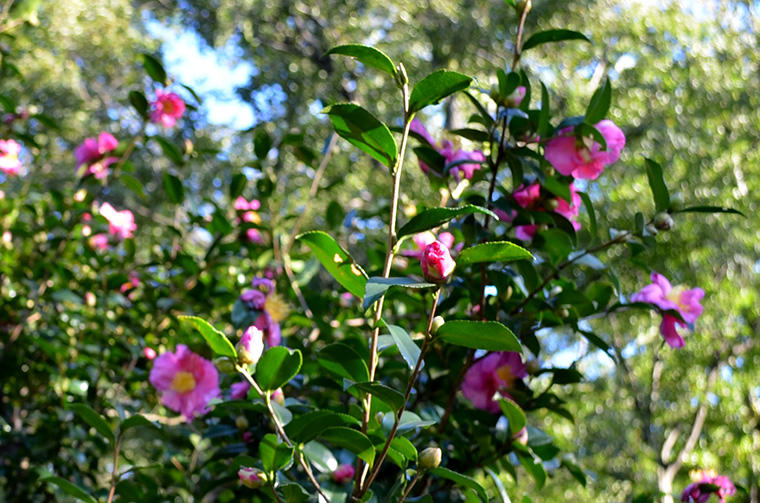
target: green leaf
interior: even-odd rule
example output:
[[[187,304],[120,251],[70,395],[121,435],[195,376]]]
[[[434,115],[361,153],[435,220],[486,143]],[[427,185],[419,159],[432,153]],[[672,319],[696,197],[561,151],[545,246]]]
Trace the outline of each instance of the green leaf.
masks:
[[[547,474],[540,460],[535,458],[531,454],[517,450],[516,454],[520,463],[531,476],[534,480],[538,489],[542,489],[545,484]]]
[[[438,102],[444,98],[454,93],[469,88],[472,78],[462,74],[455,72],[443,70],[439,70],[427,76],[415,85],[410,97],[409,108],[409,113],[412,114],[430,105]]]
[[[66,407],[78,415],[90,426],[107,439],[113,445],[115,441],[115,436],[108,423],[104,418],[88,405],[83,403],[74,403],[76,404],[71,404]]]
[[[325,410],[320,410],[307,413],[296,417],[284,428],[290,439],[297,444],[308,442],[318,437],[324,431],[330,428],[353,425],[357,426],[360,424],[358,420],[349,415]]]
[[[85,502],[90,503],[97,503],[97,500],[81,488],[62,478],[57,476],[49,476],[41,478],[41,481],[55,484],[58,488],[68,495]]]
[[[472,478],[468,476],[455,472],[444,467],[436,467],[429,472],[433,475],[450,480],[459,485],[472,489],[477,492],[482,501],[487,503],[489,500],[488,496],[484,488],[476,481]]]
[[[577,139],[578,138],[585,138],[589,137],[599,144],[601,150],[606,150],[607,148],[606,140],[599,130],[595,127],[589,123],[584,122],[574,127],[573,132]]]
[[[652,192],[657,212],[667,211],[670,206],[670,198],[669,193],[664,181],[662,169],[658,163],[648,158],[645,158],[647,175],[650,188]]]
[[[149,105],[147,100],[145,96],[142,92],[133,90],[129,92],[128,97],[130,103],[139,115],[143,118],[148,118],[148,109]]]
[[[247,182],[247,178],[243,173],[238,173],[232,176],[230,185],[229,190],[229,194],[230,198],[234,200],[242,194],[245,189]]]
[[[593,240],[595,240],[597,236],[597,222],[592,202],[588,194],[584,192],[577,192],[581,198],[585,209],[588,215],[590,227],[589,232]]]
[[[330,236],[326,233],[321,231],[310,231],[300,235],[295,238],[306,243],[328,272],[347,290],[359,298],[363,297],[367,280],[366,274],[361,267],[357,265],[349,254]]]
[[[277,486],[277,491],[281,493],[286,503],[304,503],[309,500],[310,496],[302,486],[296,483],[284,483]]]
[[[329,50],[326,55],[337,54],[355,58],[365,65],[385,72],[395,77],[396,71],[393,61],[383,52],[373,47],[357,44],[348,44],[335,47]]]
[[[256,133],[254,137],[254,152],[256,156],[260,160],[265,159],[271,149],[273,142],[270,136],[265,129],[259,129]]]
[[[463,128],[459,129],[455,129],[448,132],[463,137],[472,141],[484,143],[488,142],[490,140],[490,136],[488,132],[476,129],[470,128]]]
[[[597,89],[593,94],[585,113],[585,122],[591,124],[595,124],[604,119],[606,116],[611,104],[611,86],[609,78],[607,78],[600,88]]]
[[[526,40],[521,49],[523,51],[525,51],[542,44],[570,40],[579,40],[591,43],[591,41],[584,35],[576,31],[561,29],[553,29],[535,33]]]
[[[259,456],[264,470],[268,472],[274,472],[285,467],[291,462],[293,455],[293,448],[280,441],[276,435],[271,433],[265,435],[259,444]]]
[[[119,177],[119,181],[125,185],[129,189],[142,198],[145,198],[144,188],[140,181],[135,177],[127,173],[122,173]]]
[[[342,343],[333,343],[322,349],[317,355],[318,363],[327,370],[343,378],[346,378],[356,382],[364,382],[369,380],[369,373],[367,365],[363,358],[351,347]]]
[[[541,231],[537,234],[537,239],[534,243],[542,249],[546,254],[554,265],[567,258],[573,249],[573,243],[571,237],[565,232],[559,229],[554,228]]]
[[[345,427],[336,427],[325,430],[320,436],[322,439],[340,447],[347,449],[372,466],[374,462],[375,454],[374,446],[368,437],[359,431]]]
[[[551,176],[546,176],[542,185],[550,192],[556,196],[568,202],[572,201],[572,196],[570,190],[568,182],[562,182],[556,178]]]
[[[482,349],[490,351],[512,351],[521,352],[522,348],[520,342],[510,329],[497,321],[482,321],[454,320],[445,323],[439,328],[436,335],[446,342],[457,345],[477,349]]]
[[[427,209],[419,213],[407,222],[397,233],[398,238],[426,231],[437,227],[459,216],[476,213],[489,215],[495,219],[499,218],[496,214],[485,208],[473,205],[467,205],[457,208],[449,208],[439,207]]]
[[[516,89],[520,85],[521,78],[519,74],[515,72],[511,72],[507,74],[501,69],[497,70],[498,87],[500,98],[505,99],[509,97]]]
[[[350,388],[355,388],[366,393],[372,394],[392,407],[394,410],[398,410],[402,408],[404,404],[404,395],[400,392],[390,387],[375,381],[368,382],[361,382],[353,384]]]
[[[490,476],[495,485],[498,492],[499,498],[501,499],[501,503],[511,503],[511,500],[505,488],[503,483],[497,473],[496,473],[491,469],[485,466],[484,471]]]
[[[674,209],[673,213],[685,213],[689,212],[704,213],[722,213],[737,214],[747,218],[743,213],[735,209],[726,207],[714,206],[693,206],[675,210]]]
[[[154,57],[144,52],[141,56],[142,63],[144,68],[150,77],[156,82],[165,86],[167,83],[167,74],[162,64]]]
[[[410,369],[414,369],[416,363],[420,356],[421,352],[410,336],[401,326],[385,324],[393,340]]]
[[[259,384],[263,390],[276,390],[284,385],[296,376],[301,367],[302,361],[302,356],[300,350],[293,350],[280,346],[275,346],[266,351],[256,365],[256,377]]]
[[[330,473],[338,467],[338,461],[330,450],[322,444],[313,440],[305,444],[302,450],[305,457],[321,472],[325,472]]]
[[[409,461],[416,461],[418,456],[417,450],[410,440],[405,437],[401,436],[395,436],[391,443],[390,447],[400,453],[405,458]]]
[[[155,136],[152,138],[158,142],[161,149],[165,156],[169,158],[173,162],[178,165],[184,165],[184,159],[181,150],[174,144],[165,138],[161,136]]]
[[[527,250],[513,243],[504,241],[493,241],[476,245],[462,250],[456,261],[458,265],[463,265],[486,262],[511,262],[519,260],[533,260],[533,255]]]
[[[521,431],[527,425],[527,419],[525,414],[519,405],[511,399],[506,397],[502,397],[498,400],[501,410],[509,422],[510,434],[515,435]]]
[[[201,318],[193,316],[179,316],[178,319],[182,322],[192,326],[199,331],[207,343],[214,353],[220,356],[225,356],[233,359],[237,359],[237,355],[234,347],[225,334],[215,328],[206,321]]]
[[[586,475],[580,467],[576,464],[566,459],[561,461],[560,465],[567,469],[568,472],[584,487],[586,487],[587,481]]]
[[[412,278],[400,277],[387,278],[377,277],[370,277],[365,286],[364,301],[363,306],[366,311],[373,303],[381,298],[390,287],[395,286],[418,289],[425,288],[432,288],[437,286],[436,284],[418,281]]]
[[[538,118],[538,135],[543,138],[550,137],[553,129],[550,123],[550,100],[548,91],[543,82],[540,82],[541,88],[541,107]]]
[[[140,414],[134,414],[120,423],[119,429],[122,433],[129,429],[144,426],[151,427],[155,429],[159,429],[159,427],[155,424]]]
[[[324,109],[323,113],[327,113],[337,133],[352,144],[390,168],[394,168],[397,158],[397,148],[395,140],[387,126],[373,116],[370,112],[355,104],[335,104]]]

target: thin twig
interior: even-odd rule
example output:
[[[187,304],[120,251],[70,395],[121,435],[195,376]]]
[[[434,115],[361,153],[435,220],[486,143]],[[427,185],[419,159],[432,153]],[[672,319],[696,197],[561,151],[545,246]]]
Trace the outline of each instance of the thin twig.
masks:
[[[413,488],[419,479],[420,477],[420,471],[418,470],[414,477],[405,491],[401,497],[398,501],[398,503],[403,503],[405,500],[410,494]]]
[[[117,439],[114,449],[114,453],[113,466],[111,476],[111,483],[107,502],[112,503],[112,500],[115,494],[115,490],[118,479],[118,466],[119,454],[122,437],[120,433]]]
[[[527,15],[531,8],[531,1],[527,0],[523,8],[520,19],[518,29],[516,40],[514,47],[514,55],[512,63],[512,71],[514,71],[518,64],[521,56],[522,37],[523,35],[524,27]]]

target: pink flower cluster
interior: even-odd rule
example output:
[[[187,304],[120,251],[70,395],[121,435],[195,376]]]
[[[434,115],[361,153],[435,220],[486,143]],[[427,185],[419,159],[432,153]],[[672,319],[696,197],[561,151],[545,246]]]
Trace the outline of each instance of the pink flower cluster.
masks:
[[[419,119],[414,119],[411,124],[411,130],[424,138],[430,146],[437,150],[446,159],[446,168],[450,167],[449,171],[458,181],[462,178],[471,179],[475,172],[481,168],[481,163],[486,160],[485,155],[479,150],[470,152],[455,148],[452,142],[448,140],[443,140],[437,147],[435,141]],[[428,165],[420,160],[419,164],[424,173],[428,174],[430,170]]]
[[[719,476],[713,471],[700,471],[695,472],[693,478],[695,481],[684,489],[681,498],[681,502],[692,503],[706,503],[714,493],[719,499],[719,503],[724,503],[726,497],[733,495],[736,491],[735,487],[728,477],[723,476]]]
[[[170,128],[174,126],[179,118],[184,114],[186,106],[185,103],[177,94],[159,89],[156,92],[156,98],[151,104],[151,109],[150,120],[154,123],[160,124],[166,128]]]
[[[512,194],[519,207],[536,211],[553,211],[561,215],[570,221],[576,231],[582,227],[577,220],[581,204],[581,199],[575,188],[574,183],[570,183],[571,203],[561,198],[549,199],[555,203],[553,209],[547,209],[544,204],[544,200],[541,195],[541,186],[537,183],[526,186],[522,185]],[[518,225],[515,229],[516,237],[523,241],[528,241],[532,240],[538,229],[538,225],[532,224],[526,225]],[[501,221],[510,222],[517,216],[517,212],[513,211],[509,213],[500,209],[495,209],[494,211]]]
[[[266,278],[258,278],[253,280],[252,284],[253,288],[243,291],[239,298],[251,308],[260,313],[254,322],[254,326],[263,332],[267,343],[270,347],[279,345],[281,341],[281,330],[279,322],[284,318],[287,312],[287,307],[282,299],[274,292],[275,286],[274,282],[270,279]]]
[[[655,272],[651,274],[652,283],[646,286],[630,298],[632,302],[642,302],[652,304],[664,311],[675,310],[682,316],[683,322],[673,315],[665,313],[661,324],[660,330],[666,342],[673,348],[679,348],[685,345],[684,339],[677,330],[677,326],[685,327],[695,322],[702,312],[703,308],[700,303],[705,293],[701,288],[687,289],[682,286],[672,287],[669,281],[662,275]]]
[[[474,407],[493,413],[497,413],[501,410],[499,404],[493,397],[498,392],[507,397],[509,390],[515,388],[515,383],[529,375],[519,352],[495,352],[487,355],[478,361],[467,371],[461,388],[465,397],[472,402]]]
[[[335,482],[342,485],[352,480],[355,474],[355,470],[353,466],[349,464],[342,464],[332,473],[332,477]]]
[[[109,223],[109,233],[116,238],[121,240],[133,237],[133,234],[137,227],[136,226],[133,213],[129,210],[116,211],[113,206],[108,203],[103,203],[99,209],[100,215],[107,219]]]
[[[109,166],[118,161],[118,157],[108,156],[106,154],[116,149],[119,143],[114,136],[106,132],[101,132],[97,138],[87,138],[75,149],[74,153],[77,163],[76,168],[78,173],[82,176],[92,175],[98,179],[105,178],[109,172]],[[86,169],[81,170],[82,166]]]
[[[545,157],[560,174],[582,179],[596,179],[602,172],[604,167],[617,161],[625,145],[626,139],[621,129],[610,120],[605,119],[596,124],[595,128],[600,132],[607,145],[605,151],[591,136],[578,139],[573,135],[574,127],[569,127],[559,131],[559,135],[548,142],[545,149]]]
[[[0,140],[0,171],[3,171],[7,176],[18,175],[21,166],[21,163],[18,156],[21,150],[21,145],[14,140],[10,139],[6,140]]]
[[[240,195],[234,202],[234,208],[240,213],[238,217],[239,222],[244,222],[256,224],[261,224],[261,218],[257,212],[260,208],[260,203],[257,199],[247,200]],[[249,241],[260,245],[263,241],[260,231],[254,228],[246,229],[246,236]]]
[[[220,395],[218,372],[213,363],[194,353],[181,343],[177,348],[175,353],[169,352],[163,353],[157,357],[149,377],[151,383],[161,394],[161,400],[164,405],[173,410],[182,413],[188,420],[192,420],[195,416],[205,414],[208,410],[208,402]]]

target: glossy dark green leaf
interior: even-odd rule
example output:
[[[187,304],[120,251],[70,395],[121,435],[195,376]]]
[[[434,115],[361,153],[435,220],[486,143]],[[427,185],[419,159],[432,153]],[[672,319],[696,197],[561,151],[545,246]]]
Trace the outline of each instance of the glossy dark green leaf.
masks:
[[[468,88],[473,78],[456,72],[443,70],[439,70],[427,76],[415,85],[410,97],[409,108],[410,113],[414,113],[430,105],[438,102],[444,98],[454,93]]]
[[[267,156],[272,146],[273,142],[270,136],[267,131],[261,128],[256,131],[254,138],[254,152],[256,156],[259,160],[264,160]]]
[[[437,207],[424,210],[415,216],[399,229],[397,235],[399,238],[429,230],[437,227],[457,217],[469,214],[478,213],[489,215],[494,219],[498,218],[496,214],[485,208],[473,205],[466,205],[458,208],[451,208]]]
[[[215,328],[206,321],[201,318],[193,316],[179,316],[178,318],[181,322],[191,326],[198,330],[206,341],[209,346],[216,355],[229,357],[236,360],[237,355],[234,347],[225,334]]]
[[[130,103],[139,115],[144,119],[148,117],[148,111],[149,105],[147,100],[145,96],[142,92],[133,90],[129,92],[128,97]]]
[[[525,51],[542,44],[556,42],[571,40],[578,40],[588,42],[592,42],[584,35],[576,31],[561,29],[553,29],[535,33],[526,40],[521,49]]]
[[[586,475],[580,467],[576,464],[566,459],[561,461],[560,465],[566,469],[583,487],[586,487],[587,481]]]
[[[647,175],[650,188],[652,192],[657,212],[667,211],[670,206],[670,194],[664,181],[663,172],[660,164],[648,158],[645,158]]]
[[[302,363],[302,356],[300,350],[293,350],[280,346],[275,346],[266,351],[256,365],[256,378],[260,387],[264,390],[275,390],[288,383],[291,379],[297,375]]]
[[[373,116],[370,112],[355,104],[335,104],[324,109],[323,113],[328,115],[337,133],[352,144],[389,168],[393,168],[396,164],[397,154],[397,146],[395,140],[387,126]]]
[[[545,484],[547,475],[546,471],[541,462],[540,459],[537,459],[530,454],[519,451],[516,452],[517,456],[520,463],[523,467],[531,476],[535,481],[537,489],[541,489]]]
[[[436,336],[448,343],[475,349],[482,349],[490,351],[512,351],[521,352],[522,348],[520,342],[511,330],[499,322],[493,321],[454,320],[445,323],[439,328]]]
[[[97,500],[85,491],[67,480],[57,476],[49,476],[41,478],[41,481],[54,484],[62,491],[66,494],[75,498],[80,501],[83,501],[87,503],[97,503]]]
[[[391,447],[402,455],[409,461],[416,461],[418,456],[417,450],[410,440],[405,437],[401,436],[395,436],[391,443]]]
[[[88,405],[83,403],[69,404],[67,408],[75,413],[79,416],[90,426],[95,429],[98,433],[106,438],[112,445],[115,441],[115,436],[108,423],[104,418]]]
[[[506,397],[499,398],[499,404],[502,412],[509,421],[510,434],[515,435],[521,431],[527,425],[527,418],[521,407],[511,399]]]
[[[588,230],[593,240],[595,240],[597,236],[597,222],[594,208],[591,200],[588,194],[584,192],[577,192],[581,198],[584,207],[587,213],[589,220],[589,228]]]
[[[268,472],[273,472],[281,469],[285,467],[292,461],[293,453],[293,448],[288,446],[275,435],[275,434],[265,434],[259,444],[259,456],[263,469]]]
[[[545,138],[550,137],[553,130],[550,122],[551,114],[550,101],[548,91],[542,81],[541,84],[541,107],[538,118],[538,127],[537,131],[540,137]]]
[[[338,466],[338,461],[331,451],[324,445],[314,440],[312,440],[305,444],[302,451],[307,460],[313,464],[320,472],[332,473]]]
[[[361,267],[357,265],[349,254],[330,236],[326,233],[321,231],[312,231],[301,234],[296,238],[308,245],[316,257],[330,274],[344,287],[351,293],[358,297],[363,299],[367,278],[366,274]]]
[[[325,410],[319,410],[310,412],[296,417],[284,428],[290,439],[296,443],[306,443],[318,437],[325,430],[331,428],[345,426],[356,426],[360,424],[358,420],[349,415]]]
[[[604,82],[601,87],[594,92],[585,113],[585,122],[591,124],[595,124],[604,119],[608,113],[611,103],[611,85],[608,77]]]
[[[284,501],[288,503],[304,503],[309,500],[310,494],[300,485],[296,483],[284,483],[277,486],[277,491],[281,494]]]
[[[375,452],[374,446],[368,437],[359,431],[351,428],[343,427],[336,427],[325,430],[319,437],[336,446],[345,448],[352,452],[371,466],[374,464]]]
[[[389,405],[395,410],[399,410],[404,404],[404,395],[400,392],[386,385],[374,381],[372,382],[364,382],[354,383],[350,388],[355,388],[361,391],[375,396]]]
[[[511,262],[519,260],[532,260],[533,256],[529,251],[513,243],[505,241],[494,241],[480,244],[464,249],[456,259],[457,265],[466,265],[475,263],[492,262]]]
[[[386,324],[386,326],[395,344],[399,350],[403,358],[411,370],[415,367],[416,363],[420,356],[421,352],[419,348],[410,336],[406,330],[399,326]]]
[[[178,165],[184,165],[184,159],[181,150],[174,144],[167,139],[161,136],[155,136],[151,138],[153,138],[159,145],[163,153],[167,157],[173,162]]]
[[[489,500],[488,496],[485,490],[475,479],[448,469],[444,467],[438,467],[429,471],[432,475],[450,480],[458,485],[472,489],[477,492],[477,493],[483,502],[487,503]]]
[[[477,129],[469,128],[462,128],[460,129],[454,129],[449,132],[453,134],[476,142],[485,143],[489,141],[490,137],[488,132]]]
[[[369,380],[369,371],[366,363],[362,357],[351,347],[342,343],[333,343],[322,349],[317,355],[317,360],[320,365],[329,371],[343,378],[349,379],[355,382],[365,382]]]
[[[357,44],[348,44],[335,47],[329,50],[326,55],[337,54],[355,58],[366,66],[374,68],[385,72],[394,77],[397,73],[393,61],[383,52],[373,47]]]
[[[154,57],[146,53],[141,54],[142,63],[144,68],[152,80],[162,85],[167,85],[167,74],[162,64]]]
[[[553,228],[541,231],[537,235],[538,239],[534,240],[534,244],[538,245],[548,256],[554,265],[566,259],[573,249],[573,245],[572,238],[565,232],[559,229]]]
[[[150,421],[141,414],[134,414],[120,423],[119,428],[122,433],[132,428],[139,427],[150,427],[156,429],[160,429],[157,425]]]
[[[395,286],[418,289],[425,288],[433,288],[438,286],[432,283],[421,282],[412,278],[400,277],[389,278],[375,277],[368,278],[365,288],[363,306],[366,311],[373,303],[381,298],[390,287]]]
[[[142,183],[138,179],[131,175],[127,173],[123,173],[119,175],[119,181],[130,190],[142,198],[146,198],[145,197],[144,189]]]
[[[694,206],[688,207],[672,211],[675,213],[685,213],[689,212],[704,213],[720,213],[737,214],[747,218],[743,213],[735,209],[726,207],[714,206]]]
[[[237,173],[232,176],[230,185],[229,190],[229,194],[230,198],[234,200],[242,194],[245,189],[247,182],[247,177],[241,173]]]

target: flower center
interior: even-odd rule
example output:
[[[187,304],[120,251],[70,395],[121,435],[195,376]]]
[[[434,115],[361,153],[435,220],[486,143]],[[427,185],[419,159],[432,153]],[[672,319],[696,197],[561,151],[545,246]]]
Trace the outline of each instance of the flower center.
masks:
[[[286,302],[276,293],[272,293],[267,298],[265,302],[265,309],[274,322],[278,323],[285,319],[289,312],[289,308]]]
[[[171,389],[179,393],[185,393],[190,391],[194,389],[196,385],[195,379],[192,373],[185,371],[180,371],[175,374],[171,384]]]
[[[170,115],[174,114],[175,108],[171,100],[163,100],[161,104],[163,109],[163,113]]]
[[[500,380],[504,382],[507,388],[512,388],[516,378],[513,373],[510,365],[505,365],[500,367],[496,369],[496,374]]]
[[[665,295],[666,299],[674,303],[682,310],[686,310],[687,306],[681,302],[681,297],[684,291],[685,291],[685,287],[679,285],[671,289],[672,290]]]

